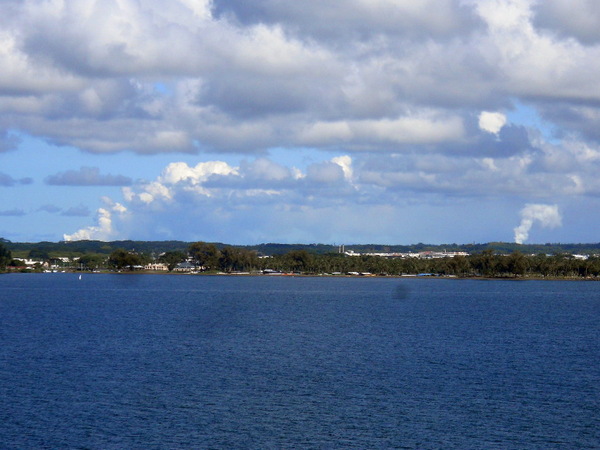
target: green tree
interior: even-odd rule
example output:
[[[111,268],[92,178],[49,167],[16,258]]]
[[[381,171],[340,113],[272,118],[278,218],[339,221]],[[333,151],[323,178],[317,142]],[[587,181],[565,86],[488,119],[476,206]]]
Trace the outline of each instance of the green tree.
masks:
[[[231,246],[227,246],[222,249],[220,253],[219,262],[219,269],[228,273],[239,269],[243,264],[242,258],[242,254],[241,250]]]
[[[285,256],[285,260],[286,268],[293,271],[302,272],[310,271],[312,265],[313,259],[312,255],[305,250],[294,250],[289,252]]]
[[[588,261],[589,262],[588,269],[588,275],[591,276],[598,277],[600,274],[600,258],[597,256],[593,256],[595,257],[591,257]]]
[[[530,268],[531,272],[535,274],[540,275],[544,277],[551,275],[553,268],[553,262],[551,258],[547,257],[547,254],[541,253],[529,258]]]
[[[459,276],[464,276],[468,274],[471,270],[471,266],[468,259],[464,256],[460,255],[452,258],[449,264],[453,274]]]
[[[34,248],[29,251],[28,256],[29,259],[46,261],[50,259],[49,253],[45,249]]]
[[[10,250],[8,250],[5,246],[0,243],[0,270],[5,270],[7,266],[11,263],[12,259],[12,256]]]
[[[510,254],[508,258],[507,265],[508,271],[515,276],[524,276],[529,266],[529,264],[527,259],[521,252],[517,251]]]
[[[98,254],[85,254],[79,258],[78,263],[78,267],[88,270],[92,270],[97,269],[105,265],[106,256]]]
[[[220,250],[218,266],[221,270],[228,273],[235,271],[244,271],[253,269],[257,267],[257,260],[254,252],[239,248],[230,246],[227,246]]]
[[[218,267],[220,253],[217,247],[213,244],[206,243],[199,241],[191,244],[187,250],[195,265],[205,270],[209,270]]]
[[[494,254],[494,250],[485,250],[479,254],[475,255],[471,258],[471,263],[473,268],[478,271],[480,275],[487,277],[491,277],[495,276],[497,272],[498,258]]]
[[[167,265],[168,270],[171,271],[180,263],[186,260],[187,257],[185,253],[180,251],[168,251],[159,257],[159,261]]]
[[[137,254],[129,252],[124,249],[117,249],[110,254],[108,261],[109,265],[119,270],[121,270],[127,267],[129,270],[133,270],[135,266],[142,264],[142,258]]]

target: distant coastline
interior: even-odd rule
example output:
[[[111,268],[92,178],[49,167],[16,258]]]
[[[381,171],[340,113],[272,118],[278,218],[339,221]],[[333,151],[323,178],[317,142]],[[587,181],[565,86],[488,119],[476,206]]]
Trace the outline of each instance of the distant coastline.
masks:
[[[320,273],[316,274],[310,273],[289,273],[273,274],[241,272],[208,272],[188,273],[161,271],[115,271],[107,270],[92,272],[66,271],[59,272],[37,271],[20,271],[9,270],[0,271],[0,275],[17,274],[37,274],[42,275],[67,274],[85,276],[108,275],[138,276],[136,275],[169,276],[232,277],[299,278],[377,278],[427,280],[463,280],[486,281],[511,281],[515,282],[540,281],[600,281],[600,277],[558,276],[524,276],[520,277],[508,276],[485,277],[476,275],[466,276],[447,275],[419,274],[342,274]]]
[[[0,271],[15,272],[140,273],[152,274],[169,273],[214,275],[316,276],[397,277],[534,280],[600,279],[600,244],[533,244],[529,246],[507,243],[433,245],[419,244],[408,246],[380,245],[264,244],[253,246],[236,246],[219,243],[170,241],[95,241],[18,243],[2,240],[0,244]]]

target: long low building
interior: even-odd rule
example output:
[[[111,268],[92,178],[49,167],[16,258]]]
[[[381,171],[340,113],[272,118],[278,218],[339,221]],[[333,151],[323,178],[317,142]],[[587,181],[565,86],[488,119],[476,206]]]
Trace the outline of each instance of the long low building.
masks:
[[[355,252],[351,250],[347,250],[343,252],[347,256],[374,256],[388,258],[411,258],[428,259],[447,258],[451,258],[459,256],[467,256],[470,255],[466,252],[436,252],[432,251],[403,253],[395,252],[388,253],[384,252],[367,253],[363,253]]]

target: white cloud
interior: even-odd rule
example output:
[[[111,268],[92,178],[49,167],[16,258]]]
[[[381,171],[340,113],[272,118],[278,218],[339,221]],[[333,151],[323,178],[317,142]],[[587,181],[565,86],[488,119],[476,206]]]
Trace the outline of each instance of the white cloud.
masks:
[[[324,162],[322,163],[312,164],[307,169],[307,179],[309,182],[321,184],[331,184],[341,182],[344,178],[345,175],[342,167],[338,164],[331,162]]]
[[[211,176],[216,175],[226,176],[238,174],[238,169],[230,166],[226,163],[221,161],[200,162],[194,167],[182,162],[169,163],[155,181],[143,183],[133,188],[127,187],[123,189],[123,196],[127,202],[138,203],[158,207],[157,203],[172,203],[177,195],[186,192],[202,196],[212,196],[211,191],[202,186]]]
[[[346,154],[342,156],[332,158],[331,162],[338,164],[342,168],[345,179],[352,183],[353,175],[352,162],[352,158]]]
[[[578,0],[576,3],[571,0],[545,0],[545,1],[534,4],[536,14],[535,21],[539,25],[552,31],[570,37],[574,37],[586,44],[597,44],[600,40],[600,31],[598,27],[600,20],[600,4],[595,0]]]
[[[72,234],[67,234],[63,235],[64,241],[91,240],[109,240],[113,234],[111,212],[108,210],[100,207],[97,212],[97,225],[84,228],[77,231]]]
[[[464,137],[464,126],[461,118],[456,116],[452,117],[437,117],[430,115],[423,117],[418,115],[394,119],[366,120],[339,122],[320,122],[310,125],[301,136],[301,140],[307,144],[320,145],[334,144],[343,145],[350,148],[356,146],[363,149],[384,143],[391,144],[429,144],[443,142],[455,142]]]
[[[127,212],[127,208],[123,205],[120,203],[117,202],[112,205],[112,210],[120,214],[123,214]]]
[[[531,0],[488,0],[486,1],[474,2],[477,10],[491,29],[495,30],[513,30],[519,28],[528,27],[532,15],[531,8]]]
[[[298,169],[278,164],[265,157],[233,166],[222,161],[209,161],[191,165],[181,162],[171,163],[153,180],[123,188],[123,205],[107,201],[98,224],[64,237],[71,239],[93,236],[119,236],[123,238],[152,235],[156,230],[162,230],[161,238],[195,239],[195,228],[219,233],[236,228],[266,227],[237,233],[238,238],[245,236],[257,240],[270,240],[275,231],[264,223],[279,215],[289,218],[296,215],[298,210],[313,211],[344,206],[349,221],[354,207],[357,219],[373,205],[389,205],[404,209],[408,198],[418,202],[438,202],[456,204],[455,198],[488,201],[502,197],[508,198],[515,196],[537,199],[542,202],[552,198],[567,198],[588,194],[600,195],[600,184],[595,180],[600,160],[594,159],[594,151],[573,145],[575,154],[581,154],[581,160],[570,158],[587,169],[563,174],[544,169],[544,160],[550,150],[537,149],[529,154],[495,158],[466,156],[462,158],[432,154],[395,155],[391,156],[362,154],[344,155],[308,164],[304,173]],[[531,203],[523,211],[523,222],[515,230],[515,237],[522,242],[536,222],[544,226],[555,226],[561,222],[556,204]],[[308,223],[300,221],[295,227],[299,230]]]
[[[187,6],[194,14],[194,15],[200,19],[207,20],[211,18],[212,14],[211,10],[212,6],[212,0],[178,0],[183,4]]]
[[[480,113],[479,118],[479,128],[489,133],[497,135],[507,122],[507,118],[504,114],[496,112],[489,112],[485,111]]]
[[[353,0],[343,9],[333,1],[310,2],[310,8],[270,0],[250,7],[245,3],[202,0],[96,2],[89,0],[52,2],[33,0],[26,2],[3,2],[0,7],[4,27],[0,40],[0,108],[4,123],[61,145],[68,145],[99,153],[125,151],[144,153],[191,152],[206,149],[257,153],[271,147],[313,146],[317,148],[344,148],[363,151],[397,151],[398,146],[419,146],[442,153],[453,150],[453,143],[471,141],[464,124],[478,110],[492,111],[521,97],[555,107],[567,101],[588,104],[599,96],[600,47],[588,46],[537,29],[536,11],[558,11],[566,2],[553,0],[548,8],[531,1],[519,0],[483,2],[448,0],[418,2]],[[567,124],[581,129],[594,123],[591,118]],[[482,129],[496,134],[499,124],[483,124]],[[586,1],[584,7],[592,14],[598,9]],[[169,87],[164,91],[153,89],[157,82]]]
[[[239,169],[233,169],[228,172],[221,172],[220,175],[239,175],[252,180],[256,180],[278,182],[291,179],[291,170],[280,165],[266,158],[259,158],[249,163],[245,163],[241,165]]]
[[[71,234],[64,234],[62,238],[66,241],[91,240],[97,240],[106,241],[118,237],[118,231],[114,229],[113,224],[114,218],[112,213],[116,213],[120,216],[122,216],[128,211],[122,204],[113,202],[112,200],[106,197],[102,197],[106,207],[99,208],[97,211],[97,223],[96,225],[83,228]]]
[[[600,115],[600,34],[594,21],[600,10],[593,1],[537,0],[349,0],[343,9],[335,0],[309,0],[303,2],[220,0],[134,1],[30,0],[0,2],[0,150],[14,150],[21,145],[12,129],[52,145],[57,153],[69,146],[93,153],[87,166],[104,168],[97,173],[68,172],[68,167],[52,169],[52,173],[102,185],[123,185],[124,216],[105,205],[104,224],[86,232],[92,235],[125,233],[124,219],[141,221],[137,229],[168,229],[167,212],[219,226],[260,204],[265,215],[305,208],[314,211],[329,205],[396,205],[408,196],[428,202],[434,195],[451,203],[475,198],[527,200],[537,205],[600,196],[600,132],[597,125]],[[99,175],[105,173],[103,154],[122,152],[152,155],[174,153],[198,154],[200,160],[216,159],[195,165],[174,161],[162,173],[142,174],[148,181],[137,182],[124,166],[122,178]],[[535,120],[518,121],[519,103],[538,113]],[[17,175],[11,173],[3,184],[16,185]],[[311,153],[302,163],[295,153]],[[277,150],[277,163],[267,156]],[[222,152],[229,157],[206,156]],[[502,111],[512,111],[510,121]]]
[[[182,181],[186,181],[192,184],[198,184],[206,180],[212,175],[228,175],[237,173],[237,169],[228,165],[227,163],[220,161],[201,162],[192,168],[185,163],[181,162],[177,162],[169,164],[162,173],[158,180],[160,183],[175,184]]]
[[[5,92],[9,92],[33,94],[43,94],[55,91],[62,92],[84,88],[84,79],[75,74],[69,73],[38,60],[30,58],[25,49],[21,48],[18,40],[17,33],[4,29],[0,34],[0,85]]]

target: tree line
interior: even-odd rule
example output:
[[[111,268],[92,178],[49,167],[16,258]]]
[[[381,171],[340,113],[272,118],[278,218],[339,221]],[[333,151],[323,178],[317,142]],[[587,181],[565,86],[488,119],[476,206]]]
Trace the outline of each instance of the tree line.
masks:
[[[181,264],[186,262],[192,265],[196,270],[205,272],[216,271],[229,273],[234,272],[260,270],[260,261],[256,252],[242,248],[231,246],[225,246],[219,249],[214,243],[196,242],[189,245],[185,251],[177,250],[172,250],[162,253],[156,258],[148,254],[120,249],[113,251],[106,260],[105,267],[120,270],[135,270],[154,262],[164,263],[169,271],[173,271]],[[101,263],[97,254],[92,258],[80,257],[79,262],[85,269],[101,268]]]
[[[415,258],[388,258],[377,256],[364,256],[350,257],[340,254],[315,255],[301,250],[274,256],[266,261],[266,264],[275,270],[317,274],[322,273],[365,273],[377,275],[419,275],[502,278],[543,277],[547,278],[600,277],[600,257],[578,259],[569,254],[560,254],[549,256],[545,254],[525,255],[519,251],[508,254],[498,254],[489,249],[472,255],[429,259]]]
[[[591,257],[587,259],[579,259],[569,254],[560,254],[549,256],[545,254],[528,255],[518,252],[507,254],[498,254],[491,250],[486,250],[472,255],[429,259],[419,258],[388,258],[377,256],[348,256],[339,253],[313,254],[305,250],[294,250],[268,257],[259,258],[256,252],[243,248],[228,246],[220,248],[213,244],[202,242],[196,242],[189,245],[186,251],[168,251],[159,256],[156,261],[166,264],[170,272],[186,260],[201,272],[256,272],[268,270],[279,272],[305,274],[342,274],[357,273],[379,275],[418,275],[503,278],[536,277],[555,278],[578,277],[600,277],[600,257]],[[137,254],[120,249],[112,253],[108,259],[108,267],[119,269],[133,269],[151,261],[147,255]]]
[[[12,259],[12,255],[11,251],[6,248],[1,242],[0,245],[0,270],[2,271],[6,270],[6,267],[11,263]]]
[[[260,258],[258,253],[245,247],[221,246],[204,242],[195,242],[180,250],[169,250],[158,255],[119,248],[107,255],[96,253],[85,254],[69,264],[71,270],[138,270],[151,263],[158,262],[165,264],[170,272],[184,262],[202,272],[252,272],[271,271],[304,274],[342,274],[357,273],[379,275],[418,275],[503,278],[543,277],[548,278],[600,278],[600,257],[594,256],[585,259],[577,258],[570,254],[562,253],[551,255],[543,253],[527,255],[517,251],[507,254],[501,254],[489,249],[471,255],[430,259],[414,258],[389,258],[377,256],[348,256],[338,253],[311,253],[303,248]],[[0,242],[0,271],[12,265],[20,264],[12,258],[11,251]],[[58,260],[44,251],[32,249],[28,256],[57,264]]]

